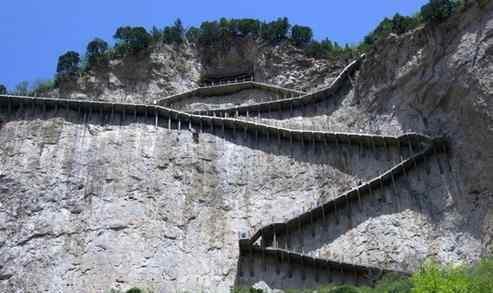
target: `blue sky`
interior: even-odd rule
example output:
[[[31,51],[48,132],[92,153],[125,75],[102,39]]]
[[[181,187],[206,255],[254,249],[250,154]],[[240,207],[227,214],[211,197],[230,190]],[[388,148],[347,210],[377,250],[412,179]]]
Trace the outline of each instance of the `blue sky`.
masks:
[[[295,1],[291,0],[184,0],[173,1],[155,0],[42,0],[3,0],[0,10],[0,38],[2,42],[0,48],[0,84],[4,84],[11,89],[22,80],[35,81],[33,80],[52,78],[55,71],[58,56],[69,50],[75,50],[81,53],[85,52],[86,45],[92,38],[97,37],[110,41],[117,27],[124,25],[137,25],[150,28],[154,25],[160,27],[170,24],[178,17],[188,26],[200,24],[203,20],[214,20],[221,17],[234,18],[248,17],[269,20],[282,16],[287,16],[291,23],[312,26],[317,39],[328,37],[342,44],[358,42],[386,16],[391,16],[397,12],[406,15],[416,12],[428,0],[346,0],[342,1],[318,0]]]

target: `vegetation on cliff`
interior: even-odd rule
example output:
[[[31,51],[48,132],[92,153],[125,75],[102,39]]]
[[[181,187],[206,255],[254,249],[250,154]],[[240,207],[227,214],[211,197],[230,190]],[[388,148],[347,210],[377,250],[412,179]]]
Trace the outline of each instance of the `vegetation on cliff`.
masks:
[[[46,92],[58,86],[63,82],[74,81],[82,74],[91,70],[107,66],[111,60],[124,58],[128,56],[145,57],[154,47],[164,44],[179,46],[186,43],[195,45],[202,48],[222,49],[230,47],[238,39],[247,38],[273,45],[283,42],[288,42],[304,50],[307,56],[321,59],[338,60],[342,59],[348,60],[368,50],[380,40],[384,39],[391,34],[401,35],[423,25],[435,25],[444,21],[450,17],[466,8],[474,1],[478,2],[480,6],[484,6],[489,0],[430,0],[429,4],[424,5],[419,12],[412,16],[404,16],[397,14],[390,18],[383,19],[377,27],[365,37],[361,43],[356,45],[347,44],[343,46],[327,38],[320,41],[313,39],[313,31],[310,27],[298,25],[291,25],[288,18],[284,17],[268,22],[248,18],[240,19],[230,19],[222,18],[217,21],[205,21],[198,27],[185,28],[179,18],[173,25],[165,26],[162,30],[154,26],[150,32],[143,27],[135,27],[125,26],[118,28],[114,35],[115,43],[112,48],[105,40],[96,38],[87,45],[86,53],[81,57],[77,52],[69,51],[59,57],[55,79],[32,85],[30,89],[26,89],[25,81],[20,87],[20,91],[16,89],[12,94],[23,94],[34,95]],[[7,91],[0,85],[0,93]]]

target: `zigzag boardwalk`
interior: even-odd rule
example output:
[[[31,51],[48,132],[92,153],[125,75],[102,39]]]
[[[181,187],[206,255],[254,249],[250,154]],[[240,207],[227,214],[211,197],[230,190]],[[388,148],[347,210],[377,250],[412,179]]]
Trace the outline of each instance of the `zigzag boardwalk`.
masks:
[[[346,192],[337,197],[284,222],[270,224],[260,228],[251,235],[241,235],[239,243],[240,253],[238,283],[243,284],[255,279],[256,271],[260,268],[263,277],[273,273],[273,279],[280,274],[285,274],[280,280],[293,280],[292,285],[307,281],[307,286],[328,282],[370,284],[381,276],[389,271],[370,266],[323,258],[313,254],[307,255],[302,251],[293,251],[289,239],[293,231],[309,229],[316,223],[324,224],[331,220],[337,219],[337,211],[360,207],[363,198],[373,196],[379,189],[390,188],[395,197],[399,197],[398,185],[399,179],[425,163],[435,154],[448,151],[446,141],[441,138],[434,138],[414,133],[409,133],[398,137],[378,135],[296,130],[272,126],[242,119],[225,117],[229,110],[224,110],[224,117],[201,115],[183,112],[156,105],[129,104],[76,100],[11,96],[0,96],[0,109],[11,117],[18,111],[28,111],[45,113],[49,111],[60,113],[70,111],[80,114],[110,116],[119,115],[124,120],[131,120],[141,116],[146,117],[157,127],[182,130],[186,129],[195,134],[202,132],[210,132],[215,133],[217,129],[228,129],[235,135],[264,136],[280,144],[288,142],[302,144],[311,143],[338,148],[342,145],[355,146],[373,151],[378,147],[386,150],[390,148],[406,149],[409,156],[401,159],[394,166],[365,183]],[[271,103],[308,103],[326,95],[325,91],[290,99],[270,102]],[[263,110],[265,103],[246,107],[245,109]],[[342,76],[355,67],[350,67]],[[332,84],[338,84],[341,77]],[[335,86],[329,90],[334,91]],[[443,166],[439,165],[441,171]]]

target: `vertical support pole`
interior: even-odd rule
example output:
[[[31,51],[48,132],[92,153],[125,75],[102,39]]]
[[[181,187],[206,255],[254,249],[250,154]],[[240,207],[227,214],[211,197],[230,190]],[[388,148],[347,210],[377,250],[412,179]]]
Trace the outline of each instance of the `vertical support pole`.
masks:
[[[334,207],[334,215],[336,223],[336,225],[339,225],[339,219],[337,213],[337,207],[335,201],[333,205]]]
[[[100,107],[100,114],[101,122],[101,126],[104,126],[105,124],[105,120],[103,108],[104,108],[104,104],[101,104]]]
[[[254,277],[254,262],[253,249],[251,244],[249,248],[250,254],[250,277]]]
[[[369,137],[371,145],[371,146],[375,156],[376,160],[379,160],[379,155],[376,149],[376,146],[373,136],[371,136]]]
[[[168,128],[169,132],[171,132],[172,126],[171,112],[168,112]]]
[[[397,211],[400,211],[400,201],[399,196],[400,198],[400,193],[398,193],[396,185],[394,173],[391,173],[391,177],[393,193],[396,200],[396,205]]]
[[[322,230],[324,226],[327,230],[328,232],[328,222],[326,220],[325,209],[325,205],[323,205],[321,206],[322,212]]]
[[[12,103],[12,99],[9,95],[9,97],[7,97],[8,101],[8,107],[7,105],[8,111],[8,115],[9,119],[12,119],[12,116],[13,112],[12,114],[13,108]]]
[[[176,115],[178,122],[178,136],[180,135],[181,131],[181,119],[180,119],[178,114]]]
[[[225,118],[221,118],[222,135],[223,139],[227,138],[226,137],[225,130]]]
[[[134,106],[134,122],[137,123],[137,106]]]
[[[363,211],[362,210],[361,199],[360,188],[358,185],[357,189],[358,205],[359,212]]]
[[[264,236],[264,228],[262,227],[260,231],[261,231],[261,241],[262,257],[262,261],[263,271],[266,272],[267,270],[267,266],[265,258],[265,254],[266,240]]]
[[[158,126],[158,122],[159,124],[158,117],[158,112],[156,108],[155,111],[155,127],[157,130]]]
[[[442,165],[440,161],[440,159],[438,155],[439,155],[436,150],[436,147],[435,146],[431,146],[433,147],[433,154],[436,160],[437,164],[439,168],[440,174],[443,174],[444,172]]]
[[[346,196],[346,207],[348,210],[348,219],[350,230],[353,227],[352,222],[352,204],[351,199]]]
[[[47,103],[46,101],[42,103],[43,107],[42,105],[43,109],[42,107],[43,115],[43,119],[46,119],[48,115],[47,114],[47,108],[46,103]],[[10,110],[11,110],[9,107],[9,117],[10,115]],[[10,99],[9,102],[10,104]]]
[[[401,145],[401,143],[399,139],[398,140],[398,152],[399,162],[402,162],[403,160]],[[403,173],[405,177],[407,173],[406,174],[406,170],[407,169],[403,168]]]
[[[114,103],[111,103],[111,112],[109,124],[110,122],[110,124],[113,123],[114,119]]]
[[[412,143],[410,140],[408,144],[410,156],[412,159],[417,176],[418,181],[421,181],[421,178],[420,173],[418,168],[417,163],[412,145]]]
[[[36,114],[35,109],[35,101],[33,97],[31,100],[31,115],[34,120]]]
[[[452,165],[450,163],[449,156],[449,152],[447,146],[445,144],[441,144],[442,149],[442,153],[445,155],[445,159],[447,163],[449,173],[450,172],[452,172]]]
[[[315,230],[315,226],[313,222],[313,214],[312,210],[309,211],[310,219],[310,224],[312,232],[311,235],[312,233],[312,238],[315,238],[316,234]]]

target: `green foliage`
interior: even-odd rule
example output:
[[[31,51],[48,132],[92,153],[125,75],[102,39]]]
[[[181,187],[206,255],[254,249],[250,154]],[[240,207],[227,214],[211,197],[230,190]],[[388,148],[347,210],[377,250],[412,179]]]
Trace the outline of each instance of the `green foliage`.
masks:
[[[262,39],[271,43],[278,43],[283,40],[287,39],[290,27],[289,23],[288,18],[284,17],[268,23],[264,23],[261,27],[261,35]]]
[[[347,44],[342,49],[337,42],[331,42],[328,38],[320,42],[316,41],[313,41],[306,46],[304,50],[306,55],[318,59],[351,59],[360,54],[360,48],[356,47],[353,47]]]
[[[201,32],[202,31],[198,28],[194,27],[190,27],[186,32],[185,36],[187,40],[194,43],[198,43]]]
[[[107,52],[108,52],[108,43],[101,39],[96,38],[90,42],[87,46],[86,56],[88,68],[91,68],[95,66],[106,66],[109,60]]]
[[[357,289],[352,286],[345,285],[336,288],[328,292],[335,293],[359,293]]]
[[[73,51],[69,51],[59,57],[57,67],[57,72],[56,77],[57,81],[65,79],[70,79],[76,77],[80,70],[80,57],[79,53]]]
[[[379,24],[375,30],[366,36],[363,42],[363,47],[367,47],[372,45],[379,40],[386,38],[389,34],[393,33],[399,35],[403,34],[419,26],[420,22],[420,18],[419,15],[409,17],[407,16],[402,16],[396,13],[392,19],[386,18],[382,21]]]
[[[493,259],[489,258],[483,260],[477,264],[472,266],[441,266],[433,262],[426,262],[420,270],[410,277],[404,277],[399,275],[389,274],[384,276],[373,288],[344,285],[340,286],[334,285],[329,285],[318,288],[309,290],[291,289],[285,290],[286,293],[300,293],[304,292],[317,293],[489,293],[493,292]],[[250,293],[249,288],[234,289],[233,293]]]
[[[162,39],[164,43],[170,44],[174,43],[178,44],[182,44],[184,40],[185,32],[185,30],[182,23],[180,19],[177,19],[174,24],[173,26],[169,26],[165,27],[162,33]]]
[[[493,292],[493,259],[491,258],[489,259],[485,259],[481,261],[478,265],[472,268],[471,273],[472,279],[471,281],[470,292],[485,293],[489,292]]]
[[[445,20],[456,12],[462,3],[456,0],[430,0],[430,2],[421,8],[421,14],[424,21],[428,23],[439,23]]]
[[[142,27],[131,27],[127,26],[118,28],[114,36],[114,37],[118,41],[115,48],[118,56],[122,57],[128,55],[136,55],[141,52],[147,50],[150,46],[152,42],[152,36]]]
[[[54,80],[35,80],[31,86],[31,91],[29,95],[36,96],[42,96],[55,88],[55,84]]]
[[[291,37],[296,46],[300,46],[305,45],[311,42],[313,37],[313,33],[311,28],[306,26],[294,25],[292,28],[291,33]]]
[[[5,85],[1,84],[0,85],[0,95],[6,95],[7,93],[7,89]]]
[[[476,0],[476,1],[478,4],[480,8],[484,8],[490,1],[491,0]]]
[[[425,265],[422,269],[415,274],[412,278],[414,285],[413,293],[468,293],[470,286],[470,279],[463,267],[441,267],[434,263],[430,263]]]

